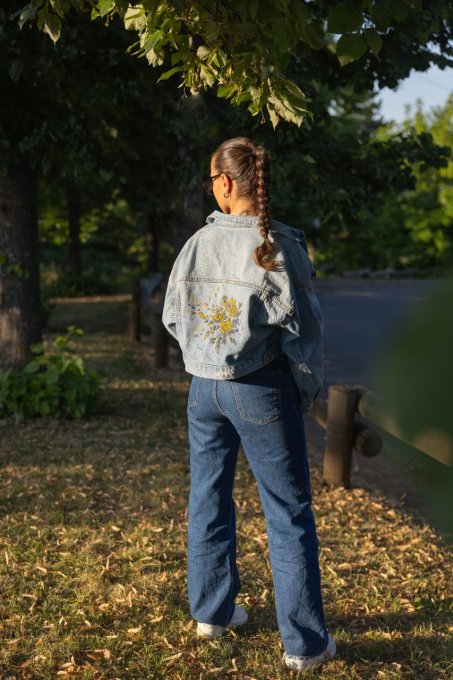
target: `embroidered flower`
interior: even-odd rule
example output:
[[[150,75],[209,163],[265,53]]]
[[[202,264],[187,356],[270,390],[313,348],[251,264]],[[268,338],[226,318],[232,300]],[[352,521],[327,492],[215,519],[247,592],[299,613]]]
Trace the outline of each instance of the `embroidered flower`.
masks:
[[[201,321],[200,325],[194,329],[194,335],[203,337],[213,344],[216,350],[219,351],[222,344],[231,343],[236,345],[236,341],[234,337],[239,331],[240,320],[239,319],[242,309],[242,303],[238,302],[235,298],[223,295],[220,300],[211,302],[211,297],[209,300],[210,304],[197,300],[189,301],[189,309],[191,314],[197,316]],[[207,311],[201,311],[202,308]],[[220,290],[217,288],[216,293]]]
[[[222,300],[225,308],[226,309],[229,316],[234,317],[238,316],[240,312],[240,308],[238,308],[237,301],[233,298],[229,298],[228,300],[226,296],[223,296]]]
[[[226,321],[222,321],[220,324],[220,329],[221,333],[228,333],[233,330],[234,326],[233,322],[232,320],[228,320]]]

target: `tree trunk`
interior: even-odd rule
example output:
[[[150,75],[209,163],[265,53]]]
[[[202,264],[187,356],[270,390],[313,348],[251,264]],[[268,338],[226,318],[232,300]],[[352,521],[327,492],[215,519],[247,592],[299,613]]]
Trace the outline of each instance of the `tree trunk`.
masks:
[[[80,195],[79,188],[73,183],[69,183],[67,189],[67,203],[69,227],[69,238],[68,259],[70,271],[75,277],[82,278],[82,272],[80,234]]]
[[[23,368],[32,357],[29,345],[42,341],[42,327],[40,306],[39,253],[37,212],[37,181],[36,172],[30,168],[28,158],[18,153],[17,160],[10,166],[5,176],[0,181],[0,368]]]

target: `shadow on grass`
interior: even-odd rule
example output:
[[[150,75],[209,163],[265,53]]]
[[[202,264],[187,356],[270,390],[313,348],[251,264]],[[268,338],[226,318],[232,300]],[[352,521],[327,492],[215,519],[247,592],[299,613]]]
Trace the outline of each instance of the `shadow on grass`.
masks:
[[[94,416],[73,422],[45,419],[19,424],[3,422],[0,429],[0,512],[2,544],[3,595],[0,603],[2,634],[9,644],[0,653],[1,677],[50,678],[72,667],[87,678],[210,678],[215,671],[218,677],[294,678],[280,667],[281,646],[276,621],[263,519],[253,478],[241,455],[234,494],[239,508],[239,566],[243,588],[238,601],[249,610],[249,624],[230,632],[219,642],[205,644],[197,640],[190,619],[186,586],[186,511],[189,483],[186,407],[187,380],[183,374],[153,370],[148,349],[131,343],[125,338],[91,335],[82,339],[81,350],[92,354],[88,361],[108,368],[110,380],[103,408]],[[418,526],[399,504],[386,505],[386,499],[370,491],[323,490],[319,475],[315,469],[313,488],[319,520],[327,622],[338,641],[339,659],[321,673],[328,680],[391,678],[446,678],[447,579],[448,561],[436,536],[429,528]]]

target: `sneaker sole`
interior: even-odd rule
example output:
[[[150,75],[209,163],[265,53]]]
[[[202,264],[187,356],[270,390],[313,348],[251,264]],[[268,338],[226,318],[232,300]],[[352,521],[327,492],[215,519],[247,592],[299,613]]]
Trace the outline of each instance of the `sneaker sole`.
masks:
[[[327,648],[318,655],[311,657],[294,658],[292,660],[284,655],[283,660],[285,664],[289,669],[299,671],[314,668],[333,658],[336,654],[336,644],[330,633],[329,635]]]
[[[203,638],[210,640],[216,639],[220,636],[225,633],[228,628],[234,628],[238,626],[243,625],[248,621],[248,615],[245,610],[241,611],[241,609],[236,620],[234,620],[234,615],[228,626],[224,627],[219,627],[222,629],[217,632],[207,633],[200,628],[198,623],[197,632],[197,636]]]

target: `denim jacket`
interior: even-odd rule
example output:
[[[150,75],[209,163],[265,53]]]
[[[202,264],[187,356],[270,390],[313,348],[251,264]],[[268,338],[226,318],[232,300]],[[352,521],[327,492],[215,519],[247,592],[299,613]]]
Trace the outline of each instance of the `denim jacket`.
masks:
[[[307,413],[321,389],[323,377],[323,316],[311,280],[316,273],[306,249],[306,240],[303,232],[273,220],[269,235],[278,247],[279,270],[267,271],[253,261],[253,250],[264,241],[259,232],[257,216],[228,215],[216,210],[207,219],[207,224],[189,238],[175,260],[167,285],[163,313],[163,324],[180,345],[186,370],[193,375],[218,379],[232,379],[248,374],[268,363],[279,354],[286,354],[299,393],[302,411]]]

